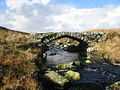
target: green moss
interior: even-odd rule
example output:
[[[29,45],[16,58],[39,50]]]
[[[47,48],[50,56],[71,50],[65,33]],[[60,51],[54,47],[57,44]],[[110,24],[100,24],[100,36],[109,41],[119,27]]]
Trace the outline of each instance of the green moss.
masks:
[[[70,81],[63,76],[59,74],[54,71],[48,71],[45,75],[48,79],[57,84],[61,86],[64,86],[66,82],[67,83]]]
[[[55,67],[58,69],[71,69],[73,67],[72,63],[67,63],[69,64],[59,64]]]
[[[80,80],[80,73],[79,72],[75,72],[75,71],[70,70],[65,73],[65,77],[69,79],[70,80]]]

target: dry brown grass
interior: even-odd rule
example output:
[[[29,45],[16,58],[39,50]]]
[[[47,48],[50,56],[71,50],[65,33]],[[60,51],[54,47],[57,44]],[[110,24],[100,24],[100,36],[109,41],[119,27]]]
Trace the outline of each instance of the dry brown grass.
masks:
[[[120,33],[120,28],[114,28],[110,29],[94,29],[88,30],[86,31],[95,32],[103,32],[108,33],[115,32]]]
[[[97,49],[97,52],[98,56],[105,58],[105,59],[110,61],[107,61],[113,64],[120,64],[120,31],[110,31],[112,32],[107,32],[106,41],[101,42],[96,44],[96,45],[93,47]]]
[[[29,48],[25,50],[23,49],[16,48],[16,45],[26,43],[31,41],[31,37],[30,34],[26,33],[17,32],[5,30],[4,29],[0,29],[0,65],[2,68],[2,74],[0,74],[0,90],[37,90],[37,87],[38,83],[33,76],[34,72],[36,72],[37,68],[34,61],[32,60],[35,58],[39,51],[39,49],[33,48]]]

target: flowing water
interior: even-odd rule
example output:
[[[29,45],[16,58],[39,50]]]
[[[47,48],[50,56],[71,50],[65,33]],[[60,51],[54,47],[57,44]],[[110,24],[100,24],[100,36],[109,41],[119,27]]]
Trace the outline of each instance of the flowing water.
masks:
[[[58,49],[54,49],[46,52],[47,54],[47,64],[58,64],[67,63],[72,61],[80,59],[79,58],[79,54],[78,53],[74,53],[62,50]]]
[[[93,82],[93,84],[97,83],[101,85],[103,85],[103,89],[101,90],[105,90],[105,88],[104,87],[106,87],[108,85],[120,80],[120,67],[118,66],[116,66],[105,63],[98,64],[96,63],[97,64],[86,65],[83,69],[79,69],[78,71],[81,75],[81,80],[75,82],[72,84],[76,84],[74,85],[73,86],[73,87],[78,84],[79,86],[84,83],[89,83],[89,84],[85,84],[85,86],[88,85],[92,84]],[[78,53],[74,53],[55,48],[55,49],[48,50],[46,53],[47,55],[46,60],[47,58],[47,64],[58,64],[67,63],[72,61],[77,60],[79,59],[79,55]],[[87,89],[69,89],[72,90],[89,90]],[[93,89],[95,90],[100,90],[98,89]],[[88,89],[91,90],[92,90],[92,89]]]

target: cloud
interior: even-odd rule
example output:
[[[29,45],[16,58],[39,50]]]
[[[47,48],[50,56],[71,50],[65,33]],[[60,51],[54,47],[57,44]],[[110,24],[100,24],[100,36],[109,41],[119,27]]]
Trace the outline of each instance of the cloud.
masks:
[[[7,6],[11,9],[17,9],[23,7],[25,5],[31,5],[37,3],[39,3],[41,5],[46,5],[51,1],[49,0],[6,0],[6,2]]]
[[[70,6],[61,5],[57,4],[57,5],[49,3],[52,1],[48,0],[6,0],[6,1],[8,8],[4,14],[0,14],[0,24],[16,30],[31,32],[46,32],[53,31],[57,32],[64,31],[81,31],[96,28],[119,28],[120,26],[120,20],[119,22],[120,14],[120,6],[110,6],[98,8],[78,8]]]

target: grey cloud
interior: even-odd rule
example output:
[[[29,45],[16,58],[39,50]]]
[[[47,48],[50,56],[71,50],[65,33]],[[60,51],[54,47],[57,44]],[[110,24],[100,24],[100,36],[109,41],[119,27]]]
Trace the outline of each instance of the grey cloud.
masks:
[[[110,28],[119,27],[120,23],[119,21],[120,15],[120,7],[111,7],[93,8],[88,9],[84,8],[77,8],[69,6],[62,5],[58,5],[52,4],[45,5],[38,3],[32,3],[28,2],[30,3],[22,3],[21,6],[11,9],[11,8],[7,10],[7,12],[3,14],[1,12],[0,19],[0,24],[8,27],[14,29],[22,31],[33,32],[40,32],[59,31],[81,31],[90,29],[95,28]],[[113,12],[113,16],[112,14]]]

